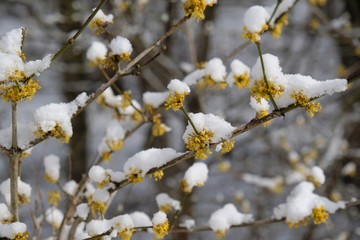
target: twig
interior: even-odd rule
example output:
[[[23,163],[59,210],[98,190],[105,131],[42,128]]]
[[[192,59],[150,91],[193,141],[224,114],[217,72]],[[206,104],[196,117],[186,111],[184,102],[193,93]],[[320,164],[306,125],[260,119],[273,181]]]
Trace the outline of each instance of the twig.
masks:
[[[180,108],[183,113],[191,125],[196,134],[199,135],[199,133],[194,124],[192,120],[188,114],[184,107],[182,107]]]
[[[277,3],[273,12],[272,13],[272,14],[269,20],[268,19],[268,24],[270,24],[275,15],[276,12],[280,4],[283,0],[277,0]]]
[[[60,49],[52,56],[51,61],[53,61],[57,59],[60,55],[67,51],[67,49],[71,47],[85,29],[89,23],[90,23],[97,13],[105,3],[108,0],[101,0],[101,1],[97,6],[90,16],[89,16],[85,22],[75,34],[73,37],[68,40],[64,46]]]
[[[276,109],[274,110],[278,110],[277,104],[276,103],[269,89],[269,84],[267,79],[265,67],[262,54],[261,47],[261,43],[259,42],[257,43],[256,43],[260,59],[261,63],[262,70],[265,84],[266,84],[267,89],[267,93],[273,106]]]

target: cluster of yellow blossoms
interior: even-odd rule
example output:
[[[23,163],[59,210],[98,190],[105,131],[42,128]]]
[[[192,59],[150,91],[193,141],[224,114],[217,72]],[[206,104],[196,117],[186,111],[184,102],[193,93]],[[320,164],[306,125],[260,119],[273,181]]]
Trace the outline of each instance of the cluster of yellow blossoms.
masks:
[[[267,24],[264,24],[259,32],[254,32],[250,31],[244,26],[242,34],[242,36],[245,40],[249,40],[254,43],[258,43],[259,42],[261,38],[260,36],[263,32],[267,31],[269,27],[268,26]]]
[[[166,110],[173,109],[174,111],[178,111],[181,107],[183,107],[184,100],[186,95],[190,94],[189,93],[185,93],[171,92],[168,96],[165,103]]]
[[[192,133],[189,138],[186,142],[186,148],[191,151],[195,151],[195,158],[200,159],[205,159],[207,158],[207,154],[211,154],[212,153],[209,148],[210,144],[212,143],[211,139],[214,135],[214,132],[210,130],[206,130],[204,129],[198,133]]]
[[[320,103],[316,102],[313,101],[306,96],[305,96],[303,92],[295,92],[290,96],[296,100],[296,104],[302,107],[307,111],[309,116],[312,117],[318,112],[320,111],[321,107]]]
[[[169,223],[167,219],[165,222],[161,224],[153,225],[153,229],[155,236],[155,238],[159,239],[163,239],[168,233],[169,229]]]
[[[49,135],[60,140],[64,143],[68,143],[70,139],[70,136],[68,136],[59,124],[56,124],[56,125],[52,130],[48,132],[45,132],[41,129],[39,129],[35,131],[35,135],[40,138],[41,137],[46,136],[44,135]]]
[[[269,95],[273,96],[274,98],[278,97],[282,95],[285,89],[284,88],[282,85],[277,85],[273,82],[268,80],[267,83],[267,85],[264,79],[258,79],[260,80],[255,80],[253,85],[250,90],[251,95],[258,101],[259,101],[262,99],[260,98],[269,99]]]
[[[291,222],[287,222],[289,228],[297,228],[303,225],[306,226],[312,217],[314,224],[321,224],[326,222],[328,218],[329,215],[324,207],[325,206],[320,206],[313,209],[312,210],[311,216],[308,217],[302,220],[295,223]]]
[[[272,33],[273,38],[277,39],[281,36],[283,27],[288,25],[289,24],[288,19],[288,13],[286,13],[283,15],[276,21],[275,25],[271,30],[270,28],[271,35]]]

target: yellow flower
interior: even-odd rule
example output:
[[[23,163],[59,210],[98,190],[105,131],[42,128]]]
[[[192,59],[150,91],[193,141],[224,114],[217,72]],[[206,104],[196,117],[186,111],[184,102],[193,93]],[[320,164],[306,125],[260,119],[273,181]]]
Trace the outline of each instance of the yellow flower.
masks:
[[[49,182],[52,183],[57,183],[59,179],[55,179],[50,176],[46,173],[45,174],[44,179]]]
[[[163,239],[168,233],[169,229],[169,223],[167,219],[164,223],[156,225],[153,226],[153,230],[155,235],[155,238],[159,239]]]
[[[286,221],[286,224],[287,222],[289,228],[298,228],[303,225],[304,226],[306,226],[308,223],[310,219],[311,218],[307,217],[302,220],[297,222],[292,222]]]
[[[161,170],[157,170],[159,171],[156,171],[150,175],[156,180],[157,181],[158,181],[162,179],[164,175],[164,172]]]
[[[153,124],[152,129],[152,135],[155,136],[155,137],[164,135],[167,131],[167,129],[166,125],[161,122],[161,115],[159,114],[155,114],[154,116],[153,114],[152,120]]]
[[[30,198],[28,196],[20,194],[18,194],[18,201],[20,205],[22,205],[30,202]]]
[[[119,238],[121,238],[123,240],[130,240],[135,230],[136,229],[131,228],[131,229],[124,228],[121,232],[117,232],[119,233],[117,234]]]
[[[9,102],[10,101],[15,102],[31,100],[32,98],[35,94],[37,90],[41,88],[37,80],[35,80],[31,79],[25,82],[21,82],[17,81],[24,78],[23,77],[17,78],[19,77],[13,77],[16,78],[13,83],[4,84],[0,85],[0,95],[4,100],[5,101]]]
[[[102,202],[93,201],[92,203],[91,201],[90,208],[95,212],[100,212],[98,213],[103,214],[105,212],[106,208],[106,204]]]
[[[274,98],[278,97],[276,96],[281,96],[284,91],[284,87],[281,85],[277,85],[273,83],[274,82],[268,80],[268,87],[263,79],[259,80],[256,80],[250,90],[250,92],[254,98],[258,101],[260,101],[261,98],[268,99],[269,99],[269,93]]]
[[[194,133],[190,134],[190,138],[187,140],[186,144],[186,148],[191,151],[195,151],[195,158],[200,159],[205,159],[207,158],[207,154],[211,154],[212,153],[209,148],[209,146],[212,142],[211,143],[211,139],[214,135],[214,131],[213,133],[211,130],[203,130],[198,134]]]
[[[233,140],[225,140],[222,144],[221,153],[224,154],[228,153],[229,152],[233,149],[235,145],[235,141]]]
[[[25,232],[23,233],[18,233],[11,239],[16,240],[25,240],[29,239],[29,232]]]
[[[166,110],[172,109],[175,111],[179,110],[183,105],[184,100],[186,95],[188,95],[188,93],[185,93],[171,92],[168,96],[165,103]]]
[[[314,224],[319,224],[323,223],[327,221],[329,215],[326,211],[323,205],[319,207],[315,208],[312,211],[311,218],[312,216]]]
[[[102,182],[98,183],[97,184],[98,188],[102,189],[110,182],[111,178],[111,177],[110,175],[106,173],[106,177],[105,178]]]
[[[207,5],[206,2],[206,0],[187,0],[187,1],[183,3],[183,7],[186,13],[186,16],[190,16],[198,19],[199,20],[203,19],[205,18],[204,13],[204,11]]]
[[[107,145],[111,151],[116,151],[121,149],[123,145],[123,141],[121,140],[114,140],[106,139],[105,141]]]
[[[247,88],[250,82],[250,78],[249,73],[245,73],[245,74],[237,76],[234,76],[234,82],[236,86],[240,89],[245,88]]]
[[[256,116],[259,120],[260,119],[268,115],[270,113],[266,110],[261,110],[257,112]],[[264,123],[263,124],[264,127],[267,127],[270,123],[271,121],[270,120]]]
[[[315,30],[319,29],[320,25],[320,24],[319,20],[318,20],[314,18],[312,18],[310,22],[310,24],[309,24],[311,29]]]
[[[134,183],[139,183],[143,181],[144,179],[142,175],[142,170],[134,169],[133,169],[130,174],[127,174],[126,176],[129,181],[129,182]]]
[[[34,133],[39,137],[41,137],[49,133],[50,135],[60,140],[64,143],[68,143],[70,139],[70,136],[66,135],[65,131],[63,131],[63,130],[59,124],[56,124],[54,128],[50,131],[49,132],[45,132],[41,129],[39,129]]]
[[[264,24],[259,32],[252,32],[247,29],[246,26],[244,26],[242,34],[242,36],[245,40],[249,40],[254,43],[256,43],[260,42],[260,35],[267,30],[268,30],[268,25],[266,24]]]
[[[101,159],[106,162],[109,162],[111,155],[112,152],[104,152],[102,153],[101,154]]]
[[[197,85],[199,89],[204,89],[206,87],[215,88],[213,89],[221,90],[225,89],[227,86],[227,82],[223,81],[222,82],[218,82],[212,79],[211,76],[207,75],[200,81],[199,81]]]
[[[301,91],[299,92],[295,92],[290,96],[296,100],[296,104],[302,107],[307,111],[309,116],[313,118],[314,114],[320,111],[321,107],[320,103],[312,101],[311,100],[311,99],[304,95],[305,94]]]
[[[218,168],[219,172],[224,173],[228,172],[230,170],[231,166],[230,162],[228,161],[222,161],[218,164]]]
[[[173,206],[170,204],[164,204],[159,206],[159,210],[167,214],[171,213],[173,210]]]
[[[53,206],[57,206],[61,198],[61,196],[59,192],[57,191],[49,191],[47,194],[48,203]]]
[[[136,123],[139,123],[143,118],[143,117],[142,113],[136,110],[135,110],[133,114],[131,116],[131,120]]]
[[[280,37],[282,32],[282,28],[287,25],[288,25],[288,15],[287,13],[283,15],[276,23],[273,29],[271,29],[271,33],[273,37],[273,38],[278,39]]]
[[[189,185],[186,180],[187,179],[182,179],[181,182],[181,188],[183,192],[187,193],[191,193],[193,188],[189,186]],[[203,184],[199,183],[194,186],[198,187],[202,187],[205,185]]]
[[[227,234],[227,231],[218,229],[218,231],[217,229],[214,233],[215,238],[220,239],[225,238]]]

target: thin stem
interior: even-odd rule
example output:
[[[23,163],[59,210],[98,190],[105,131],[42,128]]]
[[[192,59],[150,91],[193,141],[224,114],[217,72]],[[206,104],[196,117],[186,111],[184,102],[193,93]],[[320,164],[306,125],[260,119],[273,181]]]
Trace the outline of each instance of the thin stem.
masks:
[[[97,6],[90,16],[89,16],[85,22],[75,34],[74,36],[67,41],[65,45],[54,54],[51,60],[52,61],[56,60],[60,55],[67,51],[67,49],[71,47],[73,44],[79,37],[85,29],[89,23],[90,23],[97,13],[105,3],[108,0],[101,0],[101,1]]]
[[[13,217],[13,221],[16,222],[19,220],[18,211],[19,206],[18,197],[18,183],[19,169],[20,153],[18,149],[17,127],[17,104],[16,102],[12,102],[12,141],[11,154],[9,154],[10,162],[10,182],[11,208],[11,212]]]
[[[283,0],[278,0],[276,5],[274,11],[273,11],[271,16],[267,23],[270,24],[275,15],[276,12],[278,8],[282,1]]]
[[[267,89],[267,93],[270,99],[271,103],[275,109],[276,110],[278,110],[278,107],[274,99],[269,90],[269,85],[267,79],[265,68],[265,67],[262,54],[261,47],[261,43],[259,42],[257,43],[256,43],[260,59],[262,68],[263,75],[264,79]]]
[[[189,122],[197,135],[199,135],[199,133],[194,124],[192,120],[188,114],[184,107],[179,108],[182,110],[180,111],[182,111]]]

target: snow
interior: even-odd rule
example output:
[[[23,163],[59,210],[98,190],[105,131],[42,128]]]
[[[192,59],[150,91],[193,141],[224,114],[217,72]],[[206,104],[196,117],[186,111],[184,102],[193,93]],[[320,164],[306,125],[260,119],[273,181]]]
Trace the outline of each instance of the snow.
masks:
[[[245,76],[249,76],[250,74],[250,68],[241,61],[237,59],[235,59],[230,63],[231,71],[228,76],[227,75],[226,82],[230,85],[228,86],[233,86],[234,84],[234,77],[237,77],[245,75]]]
[[[264,25],[266,25],[268,20],[269,20],[270,16],[264,7],[256,5],[251,7],[245,12],[243,22],[244,20],[244,25],[248,31],[253,33],[257,33],[261,32]]]
[[[134,224],[134,227],[139,227],[152,226],[152,222],[150,218],[147,214],[143,212],[136,211],[128,215],[131,217],[131,218]]]
[[[242,179],[247,183],[256,185],[257,186],[266,188],[269,190],[275,191],[278,186],[282,184],[283,180],[284,179],[280,176],[279,176],[272,178],[268,178],[262,177],[255,175],[247,173],[246,173],[242,175]]]
[[[60,159],[58,156],[54,155],[49,155],[44,158],[44,160],[45,174],[49,177],[56,182],[59,180],[60,176]]]
[[[259,102],[253,97],[251,97],[250,100],[250,106],[255,110],[258,112],[263,111],[269,111],[270,107],[269,103],[265,99],[261,98]]]
[[[90,235],[91,236],[95,236],[106,232],[111,229],[111,222],[108,220],[91,220],[86,226],[86,233]]]
[[[134,228],[134,224],[132,218],[127,214],[123,214],[125,215],[122,215],[115,217],[110,220],[112,224],[112,227],[118,231],[119,232],[120,232],[126,229],[129,230],[133,228]]]
[[[88,204],[84,203],[79,204],[76,208],[76,216],[80,217],[81,219],[86,220],[90,210]]]
[[[11,55],[0,52],[0,81],[8,80],[9,77],[17,70],[21,72],[25,71],[24,70],[24,64],[21,58],[17,55]]]
[[[191,231],[195,226],[195,220],[193,219],[186,219],[182,221],[181,221],[179,225],[181,227],[186,228],[186,229]]]
[[[133,49],[131,44],[129,40],[128,39],[121,36],[117,36],[116,38],[112,39],[109,46],[111,50],[114,55],[129,54],[129,55],[132,53]]]
[[[27,149],[29,146],[30,142],[34,140],[35,138],[34,134],[33,133],[33,124],[31,123],[26,124],[18,122],[17,127],[18,133],[22,133],[18,135],[18,144],[19,148],[23,149]],[[0,129],[0,145],[7,149],[10,149],[12,145],[12,126],[9,127],[4,129]]]
[[[172,92],[182,94],[188,94],[190,93],[190,89],[188,85],[185,83],[177,79],[174,79],[170,81],[170,82],[167,86],[168,89]]]
[[[205,74],[206,76],[210,76],[210,78],[216,82],[224,82],[226,77],[226,68],[223,63],[221,59],[217,58],[214,58],[212,59],[206,63],[205,70]]]
[[[319,183],[321,185],[325,183],[325,179],[326,179],[325,175],[323,171],[320,167],[316,166],[312,167],[311,171],[311,175],[315,182]]]
[[[275,23],[276,20],[283,14],[289,11],[289,9],[293,7],[297,0],[282,0],[282,1],[278,7],[273,17],[269,23],[270,27],[274,27]],[[273,13],[277,4],[276,3],[271,6],[267,7],[266,8],[267,12],[270,17]]]
[[[232,133],[235,129],[232,125],[220,117],[216,116],[212,114],[195,113],[189,113],[189,117],[193,122],[197,130],[200,132],[203,130],[211,130],[214,134],[211,140],[214,144],[220,141],[225,139],[229,139],[231,137]],[[194,130],[190,123],[187,126],[185,131],[183,135],[183,140],[186,142],[190,139],[194,132]]]
[[[160,211],[154,214],[152,219],[152,223],[154,226],[164,224],[167,220],[168,222],[167,216],[164,212]]]
[[[25,198],[30,199],[31,195],[31,191],[32,189],[30,185],[20,180],[20,177],[18,177],[18,195],[20,195],[24,197]],[[8,205],[10,205],[11,200],[10,183],[10,178],[1,183],[0,187],[0,191],[5,198]]]
[[[169,148],[158,149],[156,148],[150,148],[152,149],[144,150],[138,153],[131,157],[125,162],[123,170],[126,175],[130,175],[135,169],[143,178],[151,168],[157,168],[163,165],[173,159],[183,154],[181,153],[177,153],[176,150]]]
[[[73,133],[71,121],[73,115],[77,112],[78,108],[84,106],[84,105],[88,98],[86,93],[82,93],[73,101],[69,103],[57,103],[59,104],[52,103],[41,107],[37,109],[34,113],[35,131],[39,129],[45,133],[49,132],[55,129],[56,125],[59,125],[66,135],[67,136],[71,137]]]
[[[282,67],[281,69],[279,58],[271,54],[263,54],[262,57],[264,62],[264,66],[267,79],[269,81],[280,84],[283,84],[283,78]],[[260,57],[258,57],[256,62],[252,69],[251,70],[251,75],[252,79],[257,80],[263,79],[263,73],[261,61]]]
[[[114,16],[111,14],[106,15],[106,14],[100,9],[96,14],[93,19],[92,22],[98,20],[102,22],[103,23],[112,23],[113,21]],[[95,10],[94,8],[93,11]]]
[[[68,181],[68,182],[64,184],[63,189],[65,192],[71,196],[74,196],[75,195],[78,188],[78,184],[73,180],[72,180]]]
[[[161,106],[166,100],[167,97],[169,93],[168,91],[164,92],[145,92],[143,95],[143,100],[144,104],[150,105],[151,106],[155,108],[157,108]]]
[[[30,61],[25,64],[24,71],[25,76],[28,77],[32,76],[33,74],[37,76],[39,76],[41,72],[50,67],[51,61],[53,55],[52,54],[48,54],[41,60]]]
[[[191,86],[195,84],[201,79],[205,76],[205,70],[203,69],[198,69],[191,73],[186,76],[183,80],[183,82],[187,84],[189,86]]]
[[[18,29],[11,30],[11,31],[1,36],[0,37],[0,52],[11,55],[18,55],[22,52],[21,49],[23,37],[23,31],[26,29],[22,28],[18,28]]]
[[[210,218],[209,221],[209,225],[211,229],[215,232],[221,232],[225,233],[231,226],[235,225],[239,225],[245,223],[249,223],[253,221],[253,216],[250,214],[243,214],[239,212],[233,204],[226,204],[223,208],[219,209],[212,213]]]
[[[93,195],[92,200],[93,202],[106,203],[110,196],[109,192],[107,190],[101,189],[96,189]]]
[[[177,200],[172,198],[166,193],[159,193],[156,197],[156,202],[159,208],[161,208],[163,206],[169,206],[176,211],[180,211],[181,209],[180,201]]]
[[[55,228],[59,228],[61,224],[64,217],[63,213],[58,209],[54,207],[47,209],[47,210],[45,214],[46,218],[45,218],[48,223]]]
[[[4,203],[0,203],[0,224],[3,221],[7,220],[11,220],[12,218],[12,216],[8,208]]]
[[[346,164],[341,170],[341,174],[345,176],[355,176],[356,172],[356,164],[354,162],[350,162]]]
[[[287,198],[286,203],[280,205],[273,210],[273,216],[277,219],[286,218],[286,222],[297,223],[311,215],[313,209],[319,207],[323,206],[327,212],[332,213],[336,212],[340,207],[341,209],[345,208],[345,203],[341,201],[337,203],[335,203],[324,197],[319,196],[313,192],[315,188],[313,184],[309,182],[302,182],[295,187]]]
[[[0,237],[2,237],[10,239],[15,239],[15,236],[18,234],[23,234],[26,232],[27,228],[27,227],[24,223],[18,222],[13,222],[15,223],[8,224],[4,224],[0,223]]]
[[[102,43],[97,41],[93,41],[89,49],[87,51],[86,56],[88,60],[93,61],[95,62],[99,60],[103,60],[106,58],[107,54],[108,51],[106,46]]]
[[[110,176],[111,181],[114,182],[120,182],[126,179],[126,177],[124,173],[120,171],[114,171],[111,169],[107,169],[106,171]]]
[[[106,179],[107,175],[105,169],[100,166],[92,166],[89,171],[89,176],[91,180],[97,183],[101,183],[102,182]]]
[[[203,186],[206,182],[208,178],[208,168],[206,164],[202,162],[197,162],[195,163],[187,169],[183,178],[183,182],[184,180],[186,183],[186,191],[190,191],[196,186],[201,187],[199,186]]]

